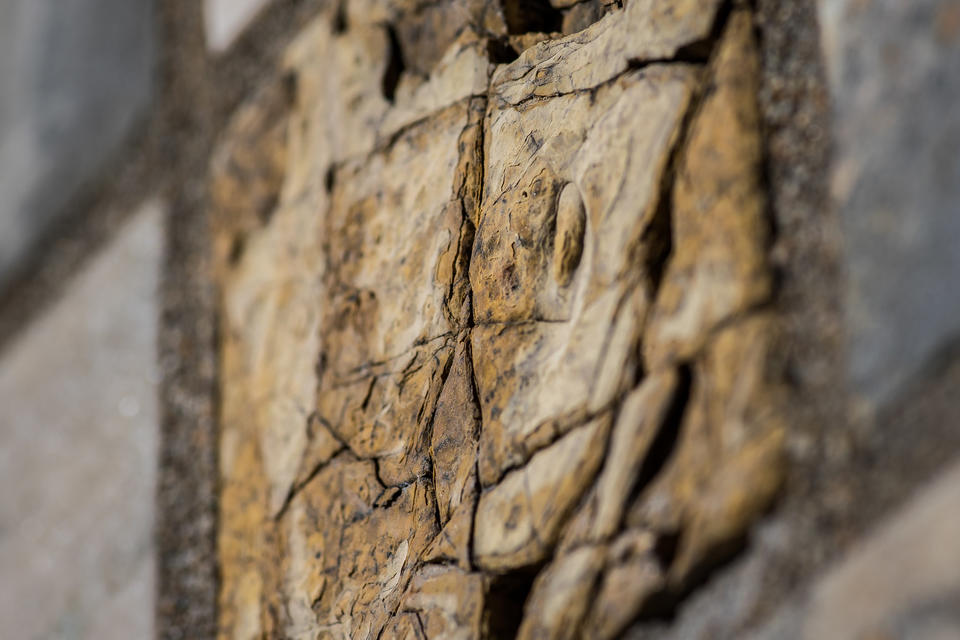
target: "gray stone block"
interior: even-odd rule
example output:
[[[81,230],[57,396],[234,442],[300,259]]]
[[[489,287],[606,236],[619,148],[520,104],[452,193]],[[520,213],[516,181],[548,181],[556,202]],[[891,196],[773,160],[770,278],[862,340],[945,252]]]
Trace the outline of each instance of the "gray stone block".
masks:
[[[154,83],[155,40],[153,0],[3,0],[0,21],[0,289],[7,284],[15,269],[71,198],[86,183],[97,177],[110,155],[118,148],[149,104]]]
[[[864,640],[868,639],[929,640],[960,638],[960,464],[956,464],[918,494],[872,533],[858,543],[840,563],[817,580],[810,589],[785,606],[763,629],[750,636],[751,640]]]
[[[152,637],[155,570],[153,532],[159,421],[156,339],[159,315],[157,295],[163,256],[163,209],[153,202],[131,217],[114,238],[72,281],[69,291],[7,346],[0,358],[0,536],[0,637],[63,640],[147,640]]]
[[[894,0],[820,0],[820,13],[826,62],[834,105],[837,162],[833,172],[833,191],[839,206],[843,227],[849,282],[847,305],[851,349],[849,373],[854,389],[874,404],[881,404],[915,374],[945,342],[960,334],[960,107],[960,3],[937,0],[898,1]]]

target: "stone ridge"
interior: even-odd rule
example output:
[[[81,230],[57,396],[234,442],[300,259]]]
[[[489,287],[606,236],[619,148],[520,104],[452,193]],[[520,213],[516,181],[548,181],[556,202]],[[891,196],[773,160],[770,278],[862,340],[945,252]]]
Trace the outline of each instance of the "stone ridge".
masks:
[[[532,3],[366,2],[345,3],[321,16],[289,48],[283,77],[240,108],[214,156],[211,181],[217,278],[220,292],[220,638],[349,638],[613,638],[636,621],[668,613],[720,562],[731,555],[772,500],[782,481],[782,373],[770,363],[778,326],[768,254],[771,239],[762,179],[762,144],[757,99],[759,64],[750,10],[716,1],[633,0],[627,4],[552,0],[561,28],[555,33],[517,33],[518,25],[533,25]],[[568,16],[583,4],[593,11],[574,33]],[[415,24],[435,36],[430,42],[411,45]],[[534,42],[512,60],[507,50]]]

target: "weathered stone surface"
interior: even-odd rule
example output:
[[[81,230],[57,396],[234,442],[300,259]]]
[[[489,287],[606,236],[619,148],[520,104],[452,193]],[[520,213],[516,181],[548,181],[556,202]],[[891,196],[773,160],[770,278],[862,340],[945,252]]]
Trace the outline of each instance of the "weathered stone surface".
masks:
[[[495,481],[504,470],[521,462],[584,416],[604,408],[625,385],[634,346],[638,342],[648,302],[643,270],[627,267],[655,211],[668,151],[676,136],[696,78],[695,69],[680,65],[651,67],[644,73],[629,73],[591,94],[576,94],[516,107],[494,101],[488,118],[491,138],[486,151],[484,202],[470,266],[476,328],[473,333],[478,391],[483,412],[480,454],[480,479],[485,486]],[[617,177],[626,174],[633,176],[627,183]]]
[[[461,570],[438,566],[426,566],[411,581],[410,586],[401,603],[400,611],[415,612],[416,628],[422,636],[415,634],[406,637],[447,638],[454,640],[476,638],[482,622],[485,577],[478,573],[467,573]],[[401,634],[393,636],[389,625],[385,630],[384,637],[405,637]]]
[[[528,49],[514,62],[497,70],[493,79],[502,100],[515,105],[529,98],[555,96],[591,89],[627,70],[633,61],[642,62],[671,59],[682,48],[705,39],[711,32],[719,0],[636,0],[629,3],[623,11],[612,13],[581,32],[561,39],[542,42]]]
[[[278,595],[288,613],[279,620],[286,637],[313,637],[321,627],[337,637],[367,637],[376,635],[399,605],[417,559],[437,533],[434,517],[435,503],[428,485],[419,482],[403,487],[384,488],[378,480],[374,462],[352,460],[347,454],[338,458],[322,471],[295,497],[280,523],[281,537],[279,547],[283,563]]]
[[[428,563],[451,563],[461,568],[469,570],[472,566],[470,555],[472,550],[471,543],[474,526],[473,522],[475,509],[476,497],[474,488],[476,484],[475,478],[471,477],[471,484],[467,500],[461,503],[452,513],[449,520],[445,525],[424,554],[424,561]]]
[[[605,561],[606,568],[598,586],[593,604],[584,626],[594,638],[616,638],[636,617],[654,594],[658,594],[665,584],[663,568],[655,553],[656,537],[646,530],[627,530],[610,544]]]
[[[642,474],[647,470],[644,465],[652,444],[667,420],[670,409],[677,404],[678,384],[676,373],[668,371],[650,376],[624,399],[613,427],[608,453],[597,481],[568,527],[563,540],[563,547],[606,541],[619,530],[625,507]]]
[[[597,576],[603,565],[604,548],[584,547],[557,559],[538,576],[525,607],[525,615],[517,636],[524,640],[536,638],[579,638],[580,627],[586,613]]]
[[[266,89],[237,114],[213,165],[218,275],[222,296],[221,637],[614,637],[656,603],[679,598],[691,574],[717,561],[723,549],[746,534],[779,485],[782,426],[777,412],[776,371],[767,362],[777,318],[753,309],[770,296],[755,97],[757,68],[747,9],[717,13],[718,4],[635,0],[622,9],[610,2],[566,3],[535,16],[524,3],[349,2],[309,27],[285,56],[285,86]],[[530,48],[508,63],[510,46]],[[415,43],[419,29],[433,36]]]
[[[686,359],[695,354],[714,328],[769,297],[772,277],[764,262],[768,229],[760,173],[762,152],[757,101],[759,57],[753,39],[750,14],[740,11],[733,13],[712,65],[708,89],[692,124],[678,170],[673,195],[673,242],[676,249],[666,268],[663,286],[655,303],[645,337],[644,354],[648,368],[656,369],[667,362]]]
[[[634,505],[627,521],[632,526],[647,527],[659,532],[680,536],[680,545],[670,571],[670,580],[679,585],[703,562],[711,562],[713,554],[721,553],[745,530],[746,524],[767,506],[782,482],[784,467],[781,455],[785,433],[776,395],[767,380],[770,342],[773,332],[771,316],[760,315],[748,317],[721,330],[692,368],[692,385],[689,402],[683,416],[675,452],[662,471]]]
[[[481,422],[474,390],[473,372],[468,342],[463,341],[458,346],[447,378],[437,402],[433,420],[433,428],[430,452],[433,463],[433,475],[437,498],[440,522],[446,524],[461,505],[471,502],[476,490],[476,461],[477,441]]]
[[[602,461],[609,421],[604,417],[576,429],[553,445],[535,455],[525,467],[507,474],[499,484],[483,494],[480,498],[475,519],[474,558],[479,567],[499,571],[533,564],[545,558],[557,540],[561,526]]]

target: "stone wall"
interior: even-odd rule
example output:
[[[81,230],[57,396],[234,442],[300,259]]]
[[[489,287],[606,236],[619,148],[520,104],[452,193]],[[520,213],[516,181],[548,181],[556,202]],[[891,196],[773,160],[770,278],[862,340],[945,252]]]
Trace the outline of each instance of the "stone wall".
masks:
[[[635,620],[667,612],[741,541],[783,480],[783,370],[776,361],[778,319],[769,257],[771,221],[763,188],[759,58],[752,12],[744,8],[634,2],[625,8],[596,4],[593,24],[569,26],[570,34],[512,33],[511,11],[482,4],[449,16],[399,6],[342,5],[339,14],[321,16],[290,46],[282,86],[268,87],[238,113],[214,159],[212,201],[221,315],[219,560],[221,634],[312,637],[324,630],[338,637],[400,636],[422,625],[430,636],[502,635],[615,637]],[[443,27],[432,47],[403,35]],[[556,9],[557,28],[572,14]]]
[[[954,112],[960,9],[955,1],[500,0],[164,1],[142,23],[161,35],[156,99],[132,148],[85,128],[120,160],[105,166],[91,145],[43,158],[80,158],[97,197],[78,197],[74,178],[53,181],[72,223],[47,226],[43,214],[30,220],[43,242],[0,298],[0,385],[5,491],[0,528],[3,626],[59,637],[148,636],[145,610],[156,579],[156,635],[163,638],[342,637],[921,638],[960,636],[956,466],[960,450],[955,276],[960,148]],[[110,395],[136,376],[113,382],[69,355],[154,369],[145,313],[159,316],[159,417],[140,392]],[[154,420],[160,423],[158,474],[137,473],[152,444]],[[0,124],[17,107],[39,94],[19,89],[0,100]],[[96,81],[39,83],[41,72],[23,77],[48,90],[103,88]],[[90,13],[60,44],[89,44]],[[49,40],[20,27],[0,48]],[[155,301],[147,289],[165,243],[164,275]],[[9,171],[0,198],[34,189]],[[154,579],[145,535],[154,518],[157,560]],[[46,7],[17,8],[0,32]],[[135,403],[145,428],[124,432]],[[78,0],[45,17],[63,19],[84,3]],[[156,514],[142,497],[157,484]],[[129,342],[98,337],[101,324]],[[2,78],[22,56],[0,60]],[[110,276],[124,250],[124,277]],[[61,442],[74,454],[54,463]]]
[[[855,580],[875,559],[818,579],[825,566],[950,457],[957,439],[944,433],[956,405],[937,395],[941,376],[924,365],[946,355],[954,324],[949,286],[957,149],[952,136],[948,69],[957,18],[951,4],[899,10],[880,4],[630,2],[344,3],[328,8],[293,41],[277,74],[236,113],[213,157],[211,207],[220,314],[220,637],[580,637],[741,637],[749,630],[772,637],[855,637],[950,622],[935,611],[883,618],[865,604],[843,616]],[[903,23],[917,30],[905,44],[879,39],[874,57],[859,50],[866,32],[895,34]],[[903,585],[876,602],[905,609],[927,587]],[[913,415],[908,408],[922,396],[940,409],[935,415]],[[951,579],[918,581],[949,600]],[[899,101],[911,90],[927,97],[918,113]],[[944,544],[950,523],[932,522],[928,535]],[[919,536],[924,527],[890,524],[902,536]],[[910,428],[927,438],[925,447],[904,442]],[[862,542],[866,559],[885,543]],[[911,65],[908,85],[894,71]]]

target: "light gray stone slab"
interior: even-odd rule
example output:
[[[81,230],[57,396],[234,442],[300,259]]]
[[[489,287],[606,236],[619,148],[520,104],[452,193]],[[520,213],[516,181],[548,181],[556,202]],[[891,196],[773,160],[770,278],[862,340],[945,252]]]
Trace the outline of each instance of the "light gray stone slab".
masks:
[[[816,587],[810,606],[804,637],[810,640],[830,637],[839,640],[867,637],[916,638],[960,637],[960,465],[956,465],[920,494],[863,543]],[[953,629],[953,635],[939,636],[936,629]]]
[[[960,638],[960,466],[960,462],[944,473],[854,547],[840,563],[817,580],[809,590],[784,607],[753,640],[953,640]]]
[[[93,181],[145,111],[151,98],[155,55],[154,0],[3,0],[0,4],[0,289],[8,283],[13,271],[85,182]]]
[[[270,0],[204,0],[204,14],[207,45],[210,50],[216,52],[221,52],[227,49],[234,40],[238,36],[254,17]]]
[[[847,303],[850,341],[850,377],[855,389],[874,405],[881,405],[945,343],[960,334],[960,83],[960,4],[955,0],[819,0],[824,51],[834,108],[837,163],[833,170],[833,189],[841,214],[849,280]]]
[[[162,260],[162,209],[154,202],[133,215],[112,241],[70,284],[65,295],[6,348],[0,361],[0,520],[0,638],[104,639],[132,640],[152,638],[154,570],[152,532],[158,439],[156,340],[158,314],[157,289]]]

